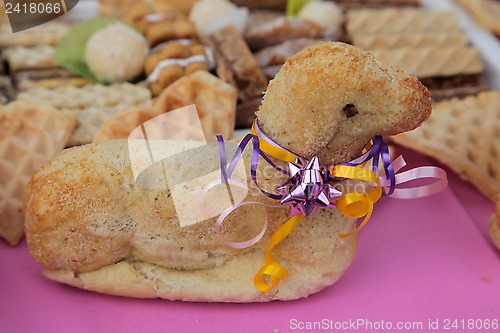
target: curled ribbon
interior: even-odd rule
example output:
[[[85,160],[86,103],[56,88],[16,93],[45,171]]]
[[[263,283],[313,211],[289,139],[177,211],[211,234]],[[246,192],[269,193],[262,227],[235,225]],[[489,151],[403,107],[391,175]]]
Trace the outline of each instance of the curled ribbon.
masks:
[[[216,183],[231,183],[231,175],[246,146],[251,142],[253,145],[250,171],[252,180],[263,194],[284,204],[291,205],[291,217],[272,234],[265,256],[265,263],[254,277],[254,284],[260,291],[265,292],[272,290],[287,276],[288,271],[278,263],[271,253],[274,247],[287,237],[304,217],[312,215],[317,208],[336,208],[344,215],[353,218],[364,218],[362,222],[351,232],[339,236],[343,238],[351,236],[363,228],[371,218],[375,203],[384,195],[395,198],[404,199],[418,198],[439,192],[447,187],[446,173],[438,167],[420,167],[397,174],[406,164],[401,155],[391,163],[388,147],[381,136],[376,136],[363,155],[347,163],[320,168],[318,159],[315,157],[309,161],[281,146],[268,137],[261,129],[257,118],[253,124],[251,132],[242,139],[228,167],[223,137],[217,136],[220,151],[221,181]],[[264,190],[257,183],[257,167],[260,156],[278,171],[289,176],[289,180],[276,188],[277,193],[271,193]],[[275,207],[256,202],[241,202],[231,206],[222,213],[217,220],[215,230],[225,244],[234,248],[245,248],[256,244],[263,236],[267,228],[267,216],[261,232],[252,239],[242,242],[231,242],[221,238],[220,229],[225,218],[234,210],[246,204],[255,204],[270,207]],[[339,191],[336,186],[346,179],[356,180],[363,184],[362,191]],[[438,181],[429,185],[401,189],[396,186],[421,178],[434,178]],[[274,163],[270,157],[289,163],[289,170],[284,170]],[[380,163],[382,163],[383,175],[379,175]],[[371,168],[365,167],[371,161]]]

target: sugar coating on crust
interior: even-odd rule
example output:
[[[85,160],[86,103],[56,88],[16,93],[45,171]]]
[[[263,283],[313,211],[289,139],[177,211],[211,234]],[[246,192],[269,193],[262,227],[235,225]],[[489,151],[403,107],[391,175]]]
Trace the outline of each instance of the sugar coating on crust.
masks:
[[[366,143],[376,135],[392,135],[414,129],[431,115],[431,102],[429,93],[417,78],[405,75],[401,72],[383,64],[373,57],[370,53],[346,44],[329,42],[316,44],[303,50],[287,61],[281,70],[270,83],[258,114],[263,130],[280,144],[298,154],[309,158],[317,154],[323,163],[336,163],[356,157]],[[349,104],[353,104],[359,114],[348,118],[342,109]]]

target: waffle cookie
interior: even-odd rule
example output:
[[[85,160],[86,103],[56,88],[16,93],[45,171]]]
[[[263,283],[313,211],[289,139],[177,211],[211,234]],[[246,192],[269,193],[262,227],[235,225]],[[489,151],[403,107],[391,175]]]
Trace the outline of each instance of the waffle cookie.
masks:
[[[67,112],[60,112],[52,108],[29,105],[24,103],[17,102],[4,106],[0,106],[0,166],[0,237],[4,238],[10,245],[16,245],[22,237],[24,228],[23,206],[24,190],[26,185],[36,169],[62,151],[72,131],[75,124],[74,116]]]
[[[59,67],[58,66],[55,61],[55,47],[48,45],[37,45],[39,46],[30,47],[18,46],[6,49],[3,53],[3,56],[9,64],[10,71],[14,72],[22,70],[35,69]]]
[[[391,33],[371,34],[356,34],[351,36],[351,41],[353,45],[369,50],[382,49],[411,48],[442,47],[465,47],[468,43],[468,38],[463,32],[428,32],[426,33],[407,33],[395,34]]]
[[[5,5],[3,1],[0,1],[0,25],[3,24],[8,24],[8,17],[6,11]]]
[[[500,250],[500,193],[497,198],[496,207],[496,214],[493,215],[490,222],[489,227],[491,237],[496,247]]]
[[[0,48],[16,46],[27,46],[25,47],[40,45],[56,45],[69,28],[69,24],[58,22],[50,22],[19,32],[13,33],[9,25],[5,24],[0,25]]]
[[[386,8],[384,9],[363,9],[349,10],[346,14],[346,30],[349,35],[364,34],[394,33],[427,32],[455,32],[459,31],[458,16],[456,12],[428,10],[417,8]]]
[[[133,107],[133,108],[113,116],[104,122],[95,136],[93,140],[93,143],[114,139],[127,139],[132,131],[142,124],[158,115],[155,109],[151,107]]]
[[[458,3],[463,6],[470,11],[476,20],[481,26],[490,31],[500,36],[500,23],[499,19],[500,15],[500,4],[498,1],[490,0],[454,0]]]
[[[18,100],[38,104],[45,104],[60,110],[69,110],[77,117],[77,124],[68,142],[68,146],[90,143],[105,120],[128,109],[133,106],[151,106],[152,102],[149,90],[140,86],[127,83],[121,83],[108,86],[98,85],[86,85],[80,88],[69,86],[63,86],[52,89],[42,88],[34,88],[18,94]]]
[[[479,49],[472,47],[452,47],[435,47],[383,49],[373,51],[374,55],[386,63],[402,70],[409,75],[414,75],[420,78],[437,77],[444,77],[456,75],[481,74],[484,70],[484,65],[481,58]]]
[[[155,104],[155,110],[157,114],[168,112],[177,109],[194,104],[196,105],[197,110],[205,136],[206,141],[216,141],[215,135],[220,134],[227,138],[232,138],[235,125],[235,113],[237,97],[237,92],[234,87],[211,74],[205,71],[197,71],[189,75],[183,77],[166,88],[158,98]]]
[[[260,68],[254,56],[249,49],[238,30],[232,26],[226,26],[208,38],[208,42],[214,53],[216,64],[216,70],[219,77],[233,86],[238,89],[238,97],[241,101],[245,101],[261,95],[267,86],[267,80]]]
[[[464,179],[469,181],[491,200],[495,199],[500,190],[500,91],[490,91],[462,99],[455,99],[434,104],[432,116],[419,129],[393,137],[394,141],[404,146],[411,148],[435,158],[448,166]]]

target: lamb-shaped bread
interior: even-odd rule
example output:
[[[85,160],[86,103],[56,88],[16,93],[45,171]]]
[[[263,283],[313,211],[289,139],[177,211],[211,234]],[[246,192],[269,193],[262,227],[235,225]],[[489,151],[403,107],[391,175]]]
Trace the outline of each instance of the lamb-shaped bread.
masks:
[[[256,191],[250,176],[247,177],[250,190],[245,200],[276,206],[265,208],[268,221],[267,230],[259,243],[244,249],[236,249],[224,244],[214,230],[216,217],[181,227],[169,189],[146,189],[135,184],[131,169],[127,141],[113,140],[69,149],[36,172],[28,187],[25,203],[27,240],[31,254],[44,268],[44,274],[50,279],[85,289],[108,294],[144,298],[163,298],[173,300],[223,302],[258,302],[295,299],[305,297],[335,283],[346,270],[354,258],[357,244],[356,236],[340,237],[354,229],[356,220],[344,216],[336,209],[319,209],[310,217],[304,218],[291,234],[273,249],[273,255],[288,271],[288,276],[275,288],[265,294],[254,287],[253,277],[262,265],[270,237],[289,217],[290,209]],[[376,135],[392,135],[418,127],[431,113],[431,103],[428,91],[418,80],[382,64],[366,52],[344,43],[318,43],[303,50],[289,60],[269,86],[258,114],[262,130],[273,140],[287,149],[308,159],[318,155],[323,165],[347,161],[360,155],[364,146]],[[262,227],[264,218],[257,208],[247,205],[238,208],[225,221],[220,231],[226,239],[241,241],[258,233]],[[199,165],[216,170],[218,162],[213,145],[198,149],[196,154],[186,153],[176,172],[189,175]],[[261,186],[284,183],[284,178],[264,170],[265,163],[260,163],[257,172]],[[243,159],[249,166],[250,154],[245,153]]]

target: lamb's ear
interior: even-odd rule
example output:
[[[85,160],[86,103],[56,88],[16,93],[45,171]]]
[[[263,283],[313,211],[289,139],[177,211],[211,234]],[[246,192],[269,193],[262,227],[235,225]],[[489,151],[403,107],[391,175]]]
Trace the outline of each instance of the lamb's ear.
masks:
[[[274,79],[270,82],[258,115],[264,131],[280,144],[300,155],[307,157],[318,155],[323,163],[338,162],[357,156],[364,145],[376,135],[391,135],[410,130],[420,125],[431,114],[431,101],[427,89],[414,77],[406,76],[402,72],[381,63],[368,52],[343,43],[328,42],[316,44],[303,50],[288,60]]]

